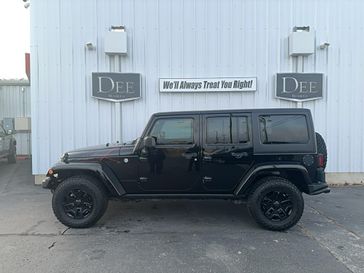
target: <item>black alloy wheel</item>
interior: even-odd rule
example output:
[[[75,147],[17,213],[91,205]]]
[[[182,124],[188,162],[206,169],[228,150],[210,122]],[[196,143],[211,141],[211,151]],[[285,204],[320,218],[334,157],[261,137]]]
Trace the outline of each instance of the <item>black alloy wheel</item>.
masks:
[[[73,219],[83,219],[89,216],[93,209],[94,203],[92,198],[91,195],[84,191],[79,189],[73,189],[64,197],[63,206],[64,210],[66,214],[67,215]]]
[[[290,216],[292,212],[293,204],[292,200],[290,198],[289,194],[279,191],[274,191],[270,192],[264,196],[261,202],[261,209],[264,214],[269,220],[277,222],[278,221],[282,221],[286,219]]]
[[[255,220],[258,224],[267,229],[277,231],[287,230],[296,224],[300,219],[302,215],[304,207],[304,202],[301,191],[290,181],[281,177],[266,177],[256,182],[256,183],[248,199],[248,209]]]
[[[52,201],[52,207],[55,215],[60,222],[69,227],[76,228],[85,228],[94,225],[103,215],[107,208],[108,202],[108,197],[106,193],[106,190],[102,182],[93,177],[85,176],[76,176],[65,179],[54,190]]]

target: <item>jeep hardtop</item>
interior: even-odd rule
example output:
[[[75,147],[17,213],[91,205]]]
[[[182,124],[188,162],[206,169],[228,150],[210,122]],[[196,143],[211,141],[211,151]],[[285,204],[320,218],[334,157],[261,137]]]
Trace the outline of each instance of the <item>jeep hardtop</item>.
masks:
[[[322,136],[315,132],[311,114],[309,109],[295,108],[297,109],[265,109],[171,112],[153,114],[140,137],[131,143],[102,145],[66,152],[58,163],[49,169],[43,187],[51,190],[53,194],[52,205],[56,217],[66,226],[78,228],[89,227],[96,223],[104,213],[110,198],[135,199],[155,198],[214,199],[246,200],[250,212],[258,224],[270,230],[285,230],[296,224],[301,217],[304,207],[303,193],[313,195],[330,192],[325,180],[325,170],[327,157],[326,146]]]

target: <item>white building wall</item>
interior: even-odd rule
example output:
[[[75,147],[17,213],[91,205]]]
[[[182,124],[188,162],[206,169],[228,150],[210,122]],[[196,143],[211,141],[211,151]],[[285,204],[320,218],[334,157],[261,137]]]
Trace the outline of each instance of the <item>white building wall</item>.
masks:
[[[31,7],[32,130],[33,138],[33,174],[43,174],[51,164],[55,163],[64,151],[84,146],[116,141],[118,135],[116,123],[121,120],[121,137],[123,142],[139,136],[151,113],[160,111],[206,109],[274,107],[296,107],[296,103],[279,100],[274,97],[274,75],[278,72],[293,72],[296,68],[296,62],[288,56],[288,37],[294,26],[310,26],[315,33],[317,46],[323,42],[330,42],[330,47],[326,50],[317,49],[315,54],[304,59],[304,72],[323,72],[327,78],[326,89],[323,100],[304,102],[302,106],[312,110],[316,128],[326,139],[329,151],[328,172],[364,172],[364,112],[363,79],[364,71],[364,23],[363,19],[364,1],[323,0],[319,1],[307,0],[158,0],[75,0],[32,0]],[[258,76],[258,91],[254,93],[230,93],[160,94],[158,84],[159,77],[216,77],[221,76]],[[122,103],[120,111],[116,104],[91,98],[91,72],[137,72],[142,74],[142,96],[140,100]],[[104,54],[103,45],[105,34],[111,25],[125,25],[128,35],[128,55],[111,58]],[[86,50],[84,46],[88,41],[96,44],[96,50]]]
[[[22,80],[0,80],[0,121],[6,118],[26,117],[30,117],[30,102],[31,98],[29,82]],[[31,155],[31,136],[30,132],[26,131],[20,131],[15,134],[15,138],[17,142],[17,155]]]

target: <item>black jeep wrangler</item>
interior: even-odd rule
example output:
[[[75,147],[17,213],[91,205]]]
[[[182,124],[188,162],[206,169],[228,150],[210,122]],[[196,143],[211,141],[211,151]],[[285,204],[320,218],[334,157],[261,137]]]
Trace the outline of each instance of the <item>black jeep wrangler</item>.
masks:
[[[50,189],[53,193],[52,207],[56,216],[66,226],[78,228],[89,227],[96,223],[104,213],[110,198],[138,199],[151,198],[219,199],[246,200],[251,214],[260,225],[270,230],[285,230],[296,224],[301,217],[304,207],[303,193],[314,195],[330,191],[325,181],[326,149],[325,143],[320,135],[315,133],[311,113],[306,109],[255,109],[253,110],[233,110],[157,113],[152,116],[140,138],[129,144],[109,144],[71,151],[64,154],[59,162],[48,171],[43,187]]]

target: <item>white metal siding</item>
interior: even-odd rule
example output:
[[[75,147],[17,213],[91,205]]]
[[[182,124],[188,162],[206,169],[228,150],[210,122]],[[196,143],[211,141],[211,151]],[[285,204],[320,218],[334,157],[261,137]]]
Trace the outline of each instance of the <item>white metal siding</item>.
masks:
[[[19,117],[30,117],[30,101],[31,97],[29,85],[16,85],[15,81],[12,85],[3,85],[0,80],[0,120],[8,117],[12,118]],[[31,149],[30,132],[17,132],[15,138],[17,141],[17,155],[31,155]]]
[[[123,141],[138,137],[152,112],[176,110],[269,107],[296,107],[296,103],[279,100],[274,97],[274,75],[278,72],[293,72],[296,68],[296,62],[288,56],[288,37],[294,26],[310,26],[316,37],[316,45],[326,41],[331,44],[328,50],[317,49],[315,54],[306,58],[304,64],[304,72],[323,72],[328,79],[324,99],[311,102],[304,102],[302,106],[311,109],[314,116],[316,130],[324,135],[329,149],[328,170],[336,172],[364,172],[363,121],[364,100],[362,79],[364,74],[364,23],[363,19],[364,1],[320,0],[245,0],[105,0],[55,1],[32,0],[31,12],[32,123],[33,133],[33,174],[42,174],[64,151],[83,146],[116,141],[119,134],[116,124],[121,120]],[[158,79],[162,77],[215,77],[220,76],[258,76],[258,91],[254,93],[184,94],[159,94]],[[91,97],[91,72],[104,71],[138,72],[142,74],[142,100],[122,103],[120,111],[117,104],[97,100]],[[103,53],[104,36],[111,25],[125,25],[128,33],[128,56],[110,58]],[[96,50],[88,52],[83,45],[92,41],[96,46]]]
[[[10,85],[2,85],[0,80],[0,121],[7,117],[30,117],[30,101],[31,97],[30,90],[30,86]]]

